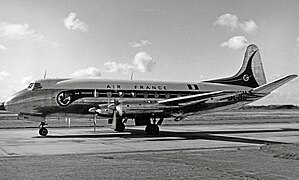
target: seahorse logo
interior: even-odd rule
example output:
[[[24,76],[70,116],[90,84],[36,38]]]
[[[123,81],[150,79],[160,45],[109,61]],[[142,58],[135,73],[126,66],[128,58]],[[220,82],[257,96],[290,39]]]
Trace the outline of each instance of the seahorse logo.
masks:
[[[249,78],[248,74],[244,74],[243,76],[243,80],[246,82],[249,81],[250,77]]]
[[[71,102],[71,94],[66,92],[62,92],[58,94],[57,97],[57,103],[61,106],[66,106],[70,104]]]

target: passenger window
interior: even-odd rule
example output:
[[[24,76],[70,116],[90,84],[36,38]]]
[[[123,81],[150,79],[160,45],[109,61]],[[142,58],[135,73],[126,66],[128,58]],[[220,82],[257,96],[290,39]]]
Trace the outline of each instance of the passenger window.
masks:
[[[124,93],[123,92],[119,92],[119,97],[124,97]]]
[[[108,98],[112,97],[112,92],[107,92],[107,97],[110,97]]]
[[[165,96],[166,98],[170,98],[170,94],[168,93],[166,93]]]
[[[135,92],[131,92],[132,97],[135,98],[137,94]]]
[[[156,92],[155,91],[154,96],[155,98],[159,98],[159,94]]]

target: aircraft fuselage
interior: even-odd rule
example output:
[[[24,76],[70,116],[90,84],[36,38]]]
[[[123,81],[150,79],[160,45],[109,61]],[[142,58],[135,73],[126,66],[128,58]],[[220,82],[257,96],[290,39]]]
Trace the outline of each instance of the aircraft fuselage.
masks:
[[[190,113],[199,113],[202,111],[207,111],[216,107],[226,106],[227,108],[231,108],[230,104],[234,106],[244,105],[251,102],[250,98],[233,98],[220,102],[210,103],[206,103],[199,106],[191,106],[185,105],[184,108],[177,104],[171,106],[160,105],[158,101],[165,99],[187,96],[191,95],[223,90],[229,90],[245,92],[251,89],[247,87],[207,83],[180,83],[168,82],[134,81],[114,81],[102,79],[42,79],[34,82],[27,88],[12,96],[5,104],[6,109],[21,114],[41,116],[46,116],[57,113],[70,114],[90,114],[90,108],[97,107],[98,109],[97,114],[104,117],[111,117],[112,112],[108,107],[112,102],[117,101],[121,103],[124,113],[123,117],[134,118],[137,116],[162,117],[169,117],[176,115]]]

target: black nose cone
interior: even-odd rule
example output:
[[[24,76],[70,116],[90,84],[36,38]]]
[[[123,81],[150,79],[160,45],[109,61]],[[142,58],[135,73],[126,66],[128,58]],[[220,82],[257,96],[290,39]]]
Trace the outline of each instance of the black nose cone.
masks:
[[[5,111],[6,110],[4,105],[4,101],[3,103],[0,103],[0,111]]]

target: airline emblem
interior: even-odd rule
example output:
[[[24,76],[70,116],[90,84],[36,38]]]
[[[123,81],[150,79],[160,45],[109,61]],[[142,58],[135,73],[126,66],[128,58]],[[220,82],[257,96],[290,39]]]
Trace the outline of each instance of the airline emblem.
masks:
[[[57,103],[61,106],[66,106],[70,104],[71,102],[71,94],[66,92],[62,92],[58,94],[57,97]]]
[[[243,76],[243,80],[246,82],[249,81],[250,76],[249,78],[248,74],[244,74]]]

